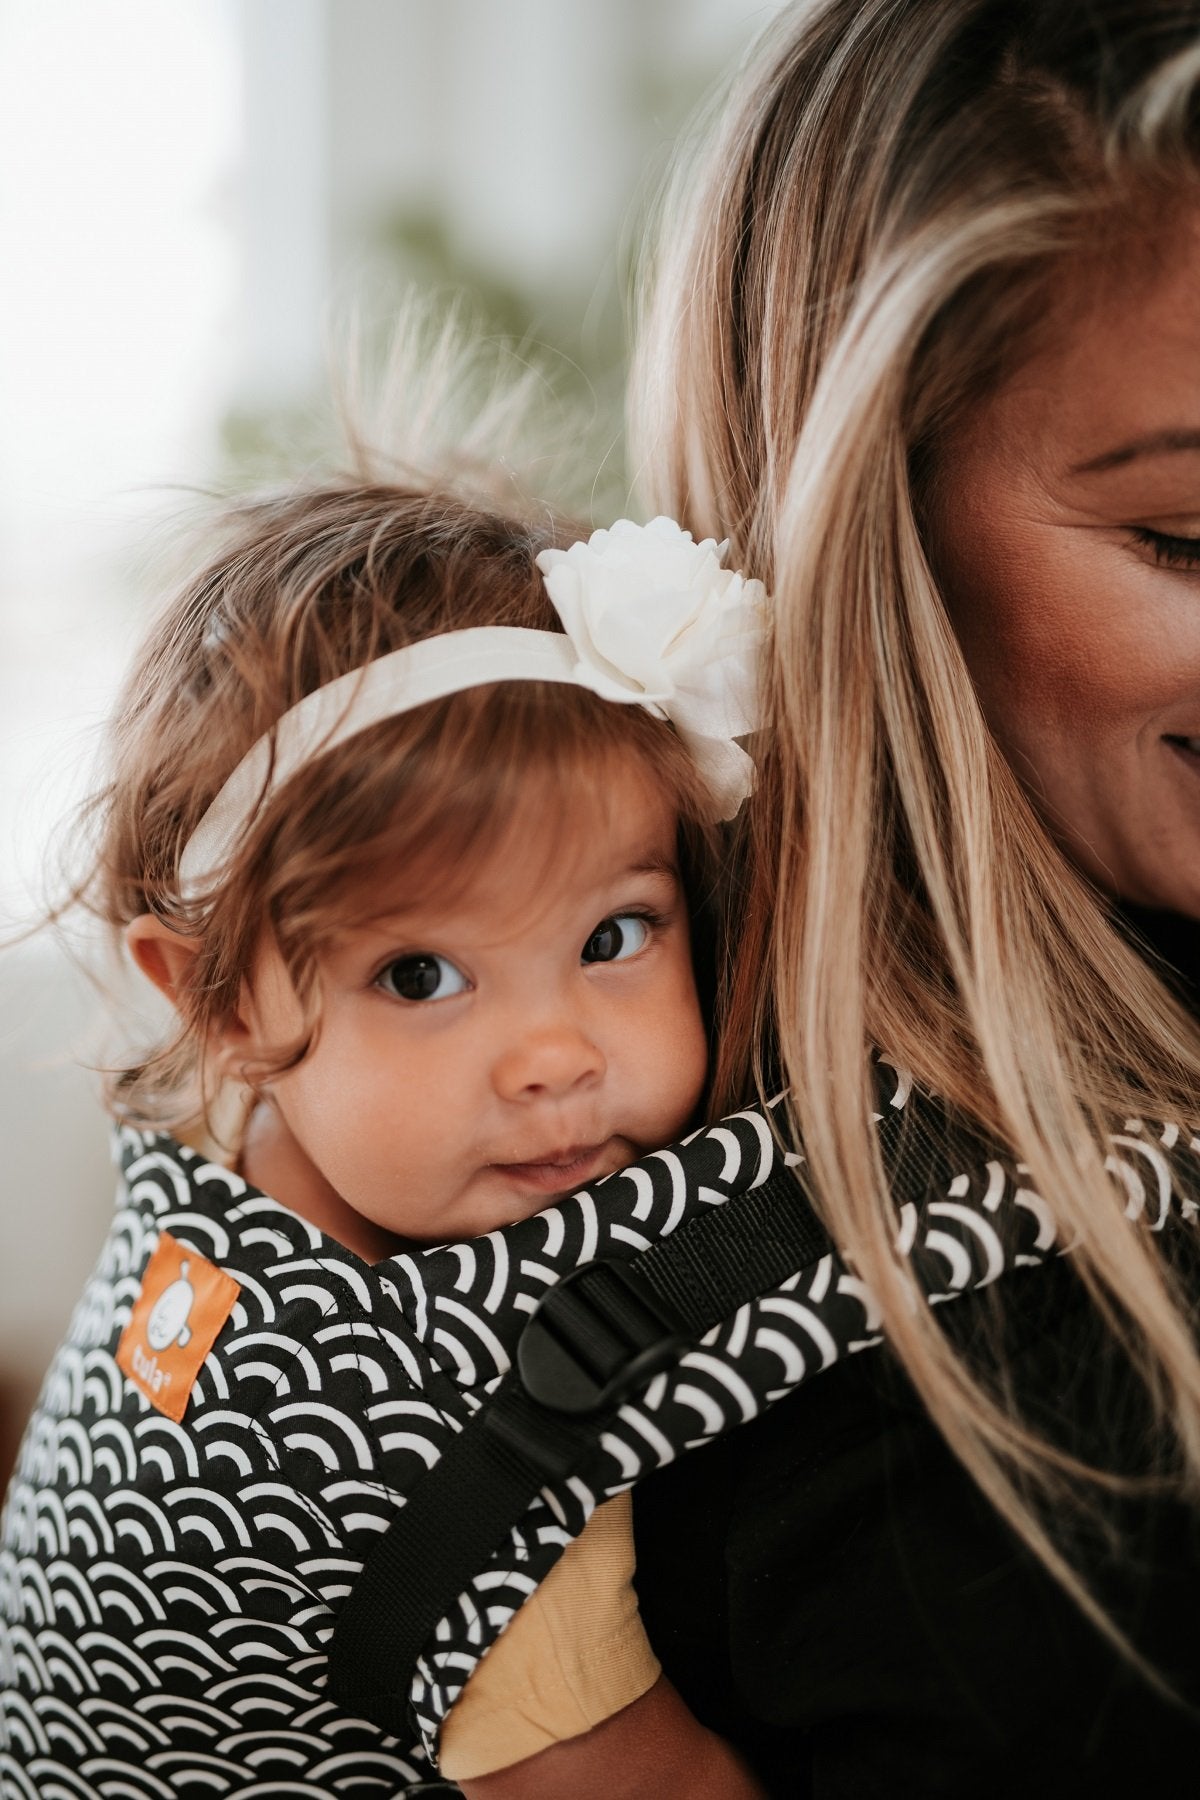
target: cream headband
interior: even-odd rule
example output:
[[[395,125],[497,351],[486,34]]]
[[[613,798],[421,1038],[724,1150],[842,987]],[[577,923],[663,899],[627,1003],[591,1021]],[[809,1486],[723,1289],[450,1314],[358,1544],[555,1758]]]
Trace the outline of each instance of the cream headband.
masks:
[[[396,650],[313,691],[283,715],[238,764],[206,812],[184,850],[179,869],[181,898],[191,903],[209,887],[260,809],[300,768],[375,724],[461,690],[502,681],[543,681],[582,687],[609,701],[640,705],[675,728],[712,792],[716,818],[732,818],[753,786],[753,762],[735,741],[758,727],[761,656],[767,627],[767,598],[762,583],[720,567],[726,544],[707,539],[698,544],[673,521],[661,517],[642,527],[625,519],[564,550],[547,549],[536,559],[566,634],[515,627],[480,627],[445,633]]]

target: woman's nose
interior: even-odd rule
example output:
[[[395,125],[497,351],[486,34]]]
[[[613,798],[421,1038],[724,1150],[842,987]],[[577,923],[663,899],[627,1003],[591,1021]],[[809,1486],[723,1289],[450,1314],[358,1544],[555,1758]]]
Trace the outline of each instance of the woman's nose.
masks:
[[[548,1025],[528,1033],[504,1049],[495,1062],[493,1076],[496,1091],[502,1098],[515,1101],[563,1097],[575,1089],[595,1085],[605,1074],[606,1060],[599,1047],[584,1030],[572,1024]]]

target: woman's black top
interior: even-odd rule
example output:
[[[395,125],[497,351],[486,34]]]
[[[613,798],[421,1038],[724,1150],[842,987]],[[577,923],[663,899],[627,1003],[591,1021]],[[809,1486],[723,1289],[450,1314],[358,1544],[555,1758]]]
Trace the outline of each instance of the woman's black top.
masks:
[[[1195,1710],[1161,1696],[1108,1642],[1018,1541],[955,1461],[891,1358],[880,1351],[833,1367],[748,1425],[678,1460],[634,1490],[639,1599],[648,1632],[668,1674],[700,1719],[736,1743],[775,1796],[867,1800],[946,1795],[1042,1797],[1200,1794],[1200,1524],[1195,1513],[1159,1494],[1106,1500],[1090,1522],[1064,1506],[1047,1515],[1058,1544],[1141,1652]],[[992,1289],[943,1309],[943,1324],[983,1375],[1004,1371],[1023,1416],[1066,1449],[1108,1469],[1134,1471],[1164,1460],[1145,1401],[1065,1262],[1008,1276],[1002,1297]],[[1181,1270],[1192,1291],[1200,1295],[1200,1271]]]

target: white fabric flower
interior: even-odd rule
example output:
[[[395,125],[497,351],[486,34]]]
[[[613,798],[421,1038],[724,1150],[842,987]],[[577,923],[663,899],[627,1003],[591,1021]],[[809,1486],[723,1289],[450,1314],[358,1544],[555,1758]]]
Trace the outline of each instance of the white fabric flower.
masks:
[[[641,704],[673,724],[709,783],[721,818],[732,817],[753,786],[753,763],[735,741],[760,725],[761,666],[768,620],[767,596],[762,583],[720,566],[727,544],[709,538],[698,543],[672,519],[659,516],[644,527],[624,519],[565,550],[550,549],[537,556],[548,592],[578,655],[578,678],[603,698]]]

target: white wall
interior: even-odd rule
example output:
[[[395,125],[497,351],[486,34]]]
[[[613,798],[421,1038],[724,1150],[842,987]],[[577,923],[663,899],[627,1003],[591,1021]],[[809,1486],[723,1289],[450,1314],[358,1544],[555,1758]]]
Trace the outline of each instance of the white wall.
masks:
[[[225,0],[48,0],[36,6],[0,0],[0,546],[0,939],[54,882],[46,871],[52,828],[86,788],[105,716],[152,582],[137,573],[151,524],[179,501],[164,491],[173,482],[194,482],[210,473],[229,380],[227,344],[236,270],[226,201],[237,141],[235,44]],[[19,1373],[46,1362],[105,1229],[113,1191],[105,1124],[88,1077],[75,1063],[92,1002],[52,942],[45,939],[0,951],[0,1362]]]
[[[95,1097],[93,1080],[74,1058],[84,1052],[95,1011],[91,996],[55,946],[46,940],[5,955],[0,973],[0,1218],[0,1367],[23,1374],[37,1371],[58,1338],[106,1231],[114,1185],[109,1162],[106,1123]]]

